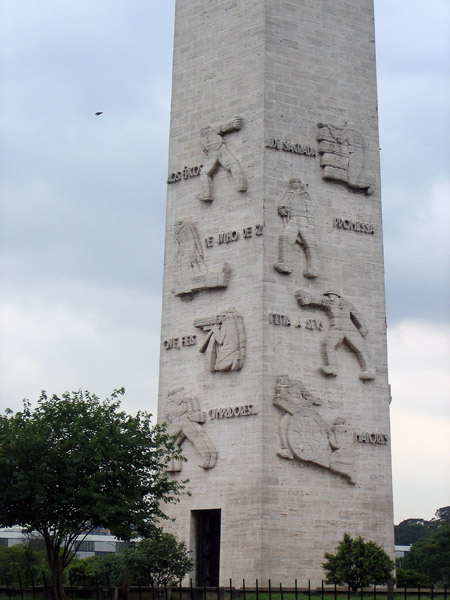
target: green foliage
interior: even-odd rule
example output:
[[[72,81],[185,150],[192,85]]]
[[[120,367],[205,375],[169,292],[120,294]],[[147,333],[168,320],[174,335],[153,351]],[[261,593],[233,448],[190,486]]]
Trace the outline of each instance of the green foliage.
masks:
[[[397,587],[430,587],[431,583],[427,576],[413,569],[408,569],[398,568],[396,571],[396,583]]]
[[[347,585],[353,590],[375,584],[384,584],[390,579],[394,564],[382,547],[371,541],[366,541],[360,536],[354,539],[345,532],[342,540],[339,544],[335,554],[325,553],[324,557],[326,561],[321,565],[326,574],[326,582],[339,585]]]
[[[65,596],[62,583],[63,570],[72,560],[78,537],[87,533],[96,527],[107,527],[117,537],[124,540],[151,534],[154,520],[165,518],[161,508],[166,502],[176,502],[185,485],[169,477],[167,468],[171,460],[180,457],[171,437],[167,435],[164,426],[151,426],[151,415],[142,411],[133,417],[120,410],[118,398],[125,390],[114,390],[110,399],[102,401],[88,392],[67,392],[60,398],[54,395],[50,398],[43,392],[34,411],[26,400],[21,412],[14,413],[8,409],[0,419],[0,526],[21,525],[25,530],[39,532],[44,538],[54,586],[54,596],[58,599]]]
[[[155,529],[151,536],[138,542],[134,548],[123,551],[127,555],[131,578],[131,581],[145,583],[152,579],[155,586],[169,585],[177,582],[185,576],[194,566],[188,550],[184,542],[180,541],[174,536],[159,529]]]
[[[124,566],[124,559],[121,553],[113,553],[103,556],[93,556],[82,559],[75,558],[66,570],[65,575],[65,579],[66,583],[72,582],[74,586],[94,587],[97,583],[100,585],[108,585],[108,579],[111,586],[118,587],[122,585]]]
[[[0,546],[0,572],[4,578],[6,573],[9,585],[20,586],[19,576],[24,587],[32,584],[31,580],[30,571],[35,571],[37,575],[34,583],[41,583],[42,571],[45,570],[46,560],[45,553],[34,550],[20,543],[9,547],[5,546]]]
[[[97,581],[102,585],[106,584],[108,579],[111,585],[118,587],[128,584],[137,585],[149,585],[153,582],[156,587],[177,583],[181,579],[192,569],[193,563],[185,544],[172,535],[155,528],[150,537],[143,539],[118,553],[105,556],[97,556],[74,560],[67,570],[66,581],[72,581],[73,585],[86,586],[94,586]]]
[[[418,541],[413,544],[410,551],[406,554],[403,560],[403,567],[406,569],[414,569],[428,576],[431,582],[438,584],[450,584],[450,523],[440,527],[436,532],[429,537]]]
[[[395,538],[395,544],[402,545],[409,545],[419,540],[430,536],[442,526],[450,522],[450,506],[438,508],[434,518],[428,521],[423,519],[412,518],[404,520],[399,524],[394,526]]]

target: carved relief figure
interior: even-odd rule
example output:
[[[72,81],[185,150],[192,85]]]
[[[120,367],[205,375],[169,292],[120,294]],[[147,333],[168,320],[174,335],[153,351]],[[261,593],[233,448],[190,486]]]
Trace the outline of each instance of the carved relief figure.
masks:
[[[352,303],[342,297],[337,293],[331,290],[319,295],[314,295],[299,289],[295,294],[298,302],[301,306],[314,306],[325,310],[329,318],[330,324],[329,330],[322,343],[322,348],[324,363],[319,370],[326,376],[337,376],[336,349],[345,342],[350,349],[356,354],[361,367],[361,371],[359,376],[361,380],[375,380],[375,371],[371,364],[371,360],[367,348],[365,340],[368,330],[359,312]]]
[[[320,415],[316,407],[321,406],[321,401],[308,391],[300,380],[290,380],[287,375],[278,377],[273,403],[281,412],[278,429],[280,440],[280,449],[277,453],[281,458],[312,463],[323,467],[346,478],[350,484],[354,484],[352,473],[353,469],[353,456],[351,450],[351,442],[352,438],[345,425],[345,421],[340,418],[336,419],[330,429]]]
[[[235,371],[241,369],[244,365],[246,350],[246,339],[244,323],[242,316],[233,309],[216,316],[194,321],[194,325],[207,333],[206,338],[199,349],[200,352],[206,354],[208,369],[213,372],[218,371]]]
[[[209,272],[204,260],[203,250],[199,234],[196,225],[188,220],[176,222],[174,226],[175,246],[175,255],[177,267],[177,288],[173,291],[176,296],[190,296],[195,292],[200,290],[221,287],[227,287],[229,281],[231,270],[228,263],[224,263],[222,267],[219,271]]]
[[[207,203],[213,201],[213,178],[218,167],[222,166],[225,170],[231,174],[237,190],[244,193],[247,189],[247,183],[245,175],[237,158],[231,152],[226,144],[224,137],[227,133],[241,129],[243,121],[242,117],[235,117],[231,122],[222,124],[217,127],[208,126],[201,129],[201,141],[202,149],[206,156],[200,175],[201,189],[199,198]]]
[[[373,193],[373,183],[370,177],[365,173],[365,142],[363,136],[348,123],[341,127],[319,123],[317,137],[319,144],[318,152],[322,155],[320,163],[323,170],[322,175],[324,179],[332,179],[345,182],[351,188],[365,191],[368,195]]]
[[[289,183],[289,190],[284,194],[281,205],[277,209],[282,218],[284,227],[279,239],[279,256],[274,268],[281,273],[288,274],[292,273],[293,269],[290,257],[293,247],[297,244],[303,247],[306,256],[307,266],[303,273],[306,278],[318,278],[320,269],[315,229],[314,206],[304,184],[297,178],[292,178]]]
[[[209,469],[215,466],[217,458],[217,451],[214,445],[202,426],[206,419],[206,413],[201,411],[198,399],[194,396],[189,396],[184,393],[184,388],[180,387],[169,391],[164,414],[165,419],[168,424],[167,433],[175,438],[175,444],[180,447],[186,438],[190,441],[200,455],[202,460],[199,466],[205,469]],[[181,471],[182,467],[182,462],[173,460],[169,470],[171,472]]]

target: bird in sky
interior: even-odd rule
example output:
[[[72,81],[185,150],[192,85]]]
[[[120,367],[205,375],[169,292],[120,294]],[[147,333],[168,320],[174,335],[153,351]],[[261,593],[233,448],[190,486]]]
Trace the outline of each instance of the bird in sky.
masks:
[[[94,114],[97,116],[98,116],[104,113],[101,111],[99,111]]]

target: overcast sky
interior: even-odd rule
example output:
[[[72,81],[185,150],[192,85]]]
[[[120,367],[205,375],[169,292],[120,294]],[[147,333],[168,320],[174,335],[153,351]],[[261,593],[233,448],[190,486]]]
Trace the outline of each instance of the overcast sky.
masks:
[[[36,401],[42,389],[59,394],[68,389],[88,389],[103,397],[121,385],[128,389],[123,405],[130,413],[142,408],[156,414],[173,29],[175,0],[3,0],[0,6],[1,74],[1,183],[0,410],[20,408],[23,397]],[[395,523],[410,517],[432,518],[436,509],[450,504],[450,147],[450,87],[448,73],[450,62],[450,3],[446,0],[375,0],[378,83],[390,372]]]

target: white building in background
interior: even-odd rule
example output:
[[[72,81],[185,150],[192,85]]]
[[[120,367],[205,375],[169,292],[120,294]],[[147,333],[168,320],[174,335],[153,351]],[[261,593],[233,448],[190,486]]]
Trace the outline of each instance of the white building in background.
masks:
[[[125,543],[119,540],[110,534],[108,530],[101,530],[99,529],[87,535],[85,539],[81,542],[80,546],[77,552],[78,558],[86,558],[92,556],[102,556],[120,551],[124,546]],[[27,538],[23,532],[21,527],[13,527],[0,529],[0,546],[11,546],[25,542]]]

